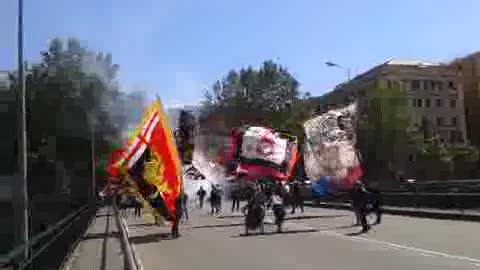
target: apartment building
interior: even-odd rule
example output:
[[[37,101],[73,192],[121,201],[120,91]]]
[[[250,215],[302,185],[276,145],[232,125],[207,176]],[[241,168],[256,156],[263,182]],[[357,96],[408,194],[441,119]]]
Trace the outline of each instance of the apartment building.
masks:
[[[349,82],[338,86],[326,96],[326,107],[333,107],[357,99],[361,113],[366,113],[370,101],[373,97],[375,91],[368,91],[377,88],[389,89],[398,88],[405,92],[408,100],[408,109],[410,129],[422,131],[425,139],[437,136],[447,145],[463,145],[467,139],[465,115],[463,86],[460,73],[457,68],[451,66],[414,60],[392,59],[375,67],[364,73],[357,76]]]
[[[457,146],[464,145],[467,141],[467,133],[465,115],[463,85],[460,74],[458,69],[452,66],[415,60],[398,59],[394,58],[374,67],[366,72],[359,75],[348,82],[338,85],[335,89],[324,96],[320,112],[346,104],[357,99],[360,120],[368,118],[371,102],[376,95],[379,88],[385,91],[392,89],[399,89],[406,94],[407,109],[405,113],[409,123],[408,130],[418,139],[429,139],[436,136],[447,146]],[[441,172],[437,175],[429,175],[433,168],[429,168],[428,162],[423,164],[419,161],[418,149],[415,144],[403,145],[405,141],[401,139],[401,145],[396,145],[393,156],[394,160],[382,160],[375,167],[387,167],[398,175],[391,177],[399,179],[399,175],[423,178],[442,177],[448,173]],[[372,155],[372,148],[376,145],[371,140],[370,136],[366,134],[367,146],[363,145],[360,150],[365,156]],[[381,177],[389,177],[387,173]],[[377,154],[373,154],[374,159]]]
[[[459,79],[463,86],[465,113],[466,121],[467,125],[466,126],[468,139],[474,146],[480,146],[480,51],[461,58],[456,59],[449,64],[460,72]]]

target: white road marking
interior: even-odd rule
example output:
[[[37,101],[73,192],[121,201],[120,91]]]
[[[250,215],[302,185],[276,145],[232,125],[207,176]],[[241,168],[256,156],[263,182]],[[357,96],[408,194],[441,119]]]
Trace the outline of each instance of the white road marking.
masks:
[[[333,231],[325,230],[321,230],[316,233],[318,234],[327,235],[349,240],[352,241],[358,241],[367,242],[372,244],[376,244],[392,250],[406,250],[416,252],[423,256],[434,257],[441,257],[458,260],[467,261],[475,265],[480,267],[480,259],[477,259],[464,256],[450,254],[442,252],[433,251],[419,248],[403,245],[393,243],[385,241],[376,240],[374,239],[357,236],[347,236]],[[302,223],[286,223],[287,227],[294,229],[301,229],[310,230],[315,228],[306,224]]]
[[[434,251],[403,245],[373,239],[356,236],[347,236],[331,231],[319,231],[320,234],[338,237],[344,239],[356,240],[380,245],[385,247],[411,251],[416,252],[425,256],[426,255],[441,257],[466,261],[476,264],[480,264],[480,260],[464,256],[448,254],[446,253]]]

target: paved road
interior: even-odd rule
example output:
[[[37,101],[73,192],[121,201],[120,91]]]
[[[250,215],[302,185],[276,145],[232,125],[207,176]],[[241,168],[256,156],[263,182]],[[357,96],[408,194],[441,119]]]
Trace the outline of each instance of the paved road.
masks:
[[[235,270],[273,269],[278,270],[289,269],[353,269],[357,270],[412,269],[480,269],[480,223],[425,219],[386,215],[383,223],[366,234],[358,235],[359,228],[351,227],[353,219],[349,211],[315,208],[307,208],[304,214],[289,215],[285,225],[286,232],[277,234],[273,225],[267,226],[266,235],[244,236],[241,215],[226,213],[224,217],[211,217],[204,211],[195,211],[190,214],[190,221],[182,227],[180,239],[170,240],[168,234],[168,228],[149,225],[141,218],[128,218],[130,238],[145,270],[156,269],[224,269]]]

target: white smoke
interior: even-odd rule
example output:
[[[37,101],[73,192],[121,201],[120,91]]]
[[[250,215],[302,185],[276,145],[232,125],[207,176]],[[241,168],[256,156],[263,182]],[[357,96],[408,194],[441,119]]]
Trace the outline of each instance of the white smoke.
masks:
[[[208,152],[210,147],[208,144],[205,136],[195,136],[195,149],[193,155],[193,160],[192,165],[202,173],[206,178],[205,180],[195,180],[184,177],[185,191],[189,196],[190,198],[194,198],[200,186],[202,186],[209,193],[211,189],[212,184],[216,185],[216,184],[220,185],[226,194],[229,192],[229,185],[227,181],[228,180],[225,174],[225,169],[223,165],[219,164],[215,161],[215,156]]]

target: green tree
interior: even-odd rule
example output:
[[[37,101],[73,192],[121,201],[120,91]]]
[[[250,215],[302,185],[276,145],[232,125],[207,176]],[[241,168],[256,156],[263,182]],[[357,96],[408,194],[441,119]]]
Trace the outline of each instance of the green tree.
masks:
[[[358,129],[358,144],[364,159],[363,161],[367,168],[367,172],[374,178],[391,178],[395,179],[397,174],[403,167],[402,163],[406,158],[409,134],[407,130],[409,125],[406,94],[398,87],[387,89],[382,87],[379,87],[369,90],[369,99],[366,111],[360,107],[360,111]]]
[[[293,125],[291,121],[285,121],[291,117],[294,107],[298,104],[301,99],[299,89],[299,83],[295,77],[284,67],[272,61],[265,61],[258,70],[249,67],[238,70],[232,70],[222,79],[214,83],[211,88],[205,92],[205,99],[201,117],[206,118],[213,112],[222,113],[230,127],[235,127],[243,123],[265,125],[275,128],[284,129]]]
[[[95,130],[95,140],[97,155],[110,151],[112,143],[118,143],[120,133],[123,128],[121,118],[114,119],[109,112],[111,105],[116,103],[120,94],[115,79],[119,66],[112,63],[112,55],[96,54],[83,48],[77,39],[69,38],[65,44],[61,39],[57,38],[52,40],[47,51],[42,52],[42,60],[31,68],[31,74],[27,78],[27,106],[28,140],[29,152],[37,153],[46,145],[55,151],[55,155],[49,158],[57,162],[61,162],[70,175],[89,177],[89,171],[82,164],[91,164],[90,147],[91,130]],[[31,176],[42,175],[41,171],[36,171]]]
[[[448,146],[443,143],[438,136],[432,137],[434,138],[424,140],[418,144],[420,152],[424,158],[431,161],[436,162],[440,165],[440,168],[447,168],[447,173],[446,177],[451,178],[455,176],[455,162],[460,161],[478,161],[479,157],[479,151],[477,147],[472,146],[468,143],[462,146]]]

